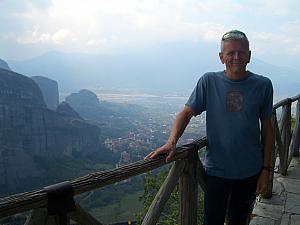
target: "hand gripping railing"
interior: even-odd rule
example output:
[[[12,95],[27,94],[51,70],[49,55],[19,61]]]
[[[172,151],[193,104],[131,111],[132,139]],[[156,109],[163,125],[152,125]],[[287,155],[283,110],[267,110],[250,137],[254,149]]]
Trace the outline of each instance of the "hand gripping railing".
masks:
[[[120,167],[116,169],[92,173],[69,182],[65,182],[47,187],[40,190],[18,194],[0,199],[0,218],[31,210],[31,215],[27,218],[26,225],[52,225],[57,224],[62,225],[69,224],[71,219],[82,225],[102,225],[96,219],[83,209],[74,201],[73,196],[109,185],[149,171],[162,166],[166,164],[165,159],[167,155],[161,155],[154,159],[144,161],[144,160]],[[180,225],[197,225],[197,200],[198,182],[203,189],[204,185],[204,170],[196,152],[206,145],[206,138],[202,138],[191,143],[177,148],[177,153],[172,159],[173,164],[166,179],[158,192],[142,222],[143,225],[153,225],[157,223],[160,215],[177,182],[179,180],[181,204],[180,209]],[[272,167],[275,168],[275,163],[277,155],[279,156],[279,171],[282,175],[286,175],[288,167],[293,156],[299,156],[300,130],[299,119],[300,121],[300,95],[290,98],[284,99],[273,106],[273,112],[272,121],[275,137],[275,141],[272,153]],[[291,105],[297,100],[296,113],[296,121],[294,131],[291,130]],[[272,194],[272,190],[274,171],[270,175],[270,183],[268,193],[262,197],[270,197]],[[276,110],[282,106],[281,120],[277,121],[277,114]]]
[[[52,225],[57,224],[61,225],[70,224],[71,219],[82,225],[101,225],[96,219],[74,202],[73,196],[109,185],[146,172],[165,165],[166,155],[161,155],[154,159],[140,161],[111,170],[92,173],[69,182],[65,182],[47,187],[37,191],[28,192],[15,195],[0,199],[0,218],[31,210],[31,214],[28,218],[25,224],[30,225],[38,224],[41,225]],[[196,225],[197,201],[197,193],[198,181],[202,186],[204,182],[203,176],[204,171],[197,154],[198,150],[206,145],[206,138],[202,138],[191,143],[177,148],[177,152],[170,162],[174,162],[168,176],[152,204],[143,222],[143,225],[156,224],[166,202],[179,178],[180,182],[181,198],[185,200],[181,202],[181,224]]]

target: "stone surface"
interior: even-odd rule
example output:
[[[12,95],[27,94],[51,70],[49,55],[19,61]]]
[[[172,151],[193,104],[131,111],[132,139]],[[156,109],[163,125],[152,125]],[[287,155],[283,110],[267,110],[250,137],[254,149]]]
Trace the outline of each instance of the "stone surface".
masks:
[[[288,173],[288,177],[293,179],[297,179],[298,178],[299,180],[300,174],[300,168],[298,167],[291,167],[293,168],[289,168],[287,172]]]
[[[284,213],[286,214],[282,214],[284,215],[282,216],[280,225],[289,225],[290,219],[290,214]]]
[[[56,110],[56,112],[60,114],[65,116],[72,117],[80,119],[82,119],[76,111],[66,102],[63,102],[59,104]]]
[[[55,111],[59,103],[59,97],[58,86],[57,82],[48,78],[40,76],[35,76],[31,77],[37,84],[41,90],[42,92],[43,98],[48,108]]]
[[[259,216],[276,220],[280,219],[284,209],[284,207],[279,205],[274,205],[262,203],[257,203],[254,209],[253,210],[252,214]]]
[[[265,221],[265,219],[260,219],[263,217],[272,218],[276,221],[274,225],[300,225],[300,195],[299,191],[300,181],[300,162],[299,157],[294,157],[289,167],[287,176],[283,176],[276,174],[274,176],[275,180],[273,184],[273,194],[272,198],[268,199],[261,199],[257,202],[253,211],[253,214],[260,216],[254,217],[250,224],[273,224],[273,221]],[[284,206],[284,208],[278,208]]]
[[[278,196],[276,195],[281,195],[284,191],[284,187],[282,183],[278,182],[276,178],[275,177],[274,175],[273,188],[273,192],[272,190],[273,195]]]
[[[52,158],[64,156],[71,156],[79,151],[81,155],[91,154],[100,150],[100,145],[99,141],[100,129],[96,126],[90,125],[85,121],[77,117],[67,116],[62,115],[54,111],[47,109],[40,90],[36,83],[31,79],[27,77],[8,70],[0,69],[0,190],[8,189],[12,190],[25,180],[29,181],[39,176],[43,172],[34,162],[35,157],[43,157]]]
[[[288,193],[286,203],[285,211],[291,213],[300,214],[300,195],[298,194],[296,194]]]
[[[275,225],[275,220],[269,218],[259,217],[261,216],[256,216],[251,220],[250,225]]]
[[[300,225],[300,215],[293,215],[292,214],[291,219],[290,225]]]
[[[284,195],[273,195],[272,198],[266,199],[261,198],[260,201],[260,203],[270,204],[275,205],[279,205],[283,206],[284,205],[286,200]]]
[[[300,180],[287,178],[286,176],[286,178],[280,177],[281,178],[277,178],[277,181],[283,184],[284,188],[287,192],[300,194]]]

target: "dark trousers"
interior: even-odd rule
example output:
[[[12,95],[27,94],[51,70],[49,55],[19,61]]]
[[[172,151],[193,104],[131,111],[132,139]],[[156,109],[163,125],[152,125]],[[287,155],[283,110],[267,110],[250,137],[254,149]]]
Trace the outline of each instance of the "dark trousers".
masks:
[[[226,212],[228,213],[229,225],[245,225],[253,203],[255,199],[255,194],[258,177],[259,175],[251,177],[244,179],[236,180],[228,179],[206,175],[205,180],[205,199],[204,203],[205,207],[205,225],[223,225],[224,223]],[[226,210],[228,205],[228,211]]]

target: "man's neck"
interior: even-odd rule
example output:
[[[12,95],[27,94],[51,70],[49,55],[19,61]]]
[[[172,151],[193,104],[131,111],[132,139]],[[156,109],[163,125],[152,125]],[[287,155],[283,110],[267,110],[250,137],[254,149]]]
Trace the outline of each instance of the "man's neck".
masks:
[[[241,72],[234,72],[226,70],[225,69],[225,73],[227,77],[231,80],[240,80],[246,77],[247,76],[247,72],[246,70]]]

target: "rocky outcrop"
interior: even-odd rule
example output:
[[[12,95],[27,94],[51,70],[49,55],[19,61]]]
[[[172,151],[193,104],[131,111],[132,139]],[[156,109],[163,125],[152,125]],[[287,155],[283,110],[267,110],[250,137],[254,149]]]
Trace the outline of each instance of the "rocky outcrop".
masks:
[[[77,111],[79,115],[85,119],[96,121],[107,121],[111,116],[118,117],[128,117],[135,118],[141,115],[144,110],[141,106],[136,105],[132,104],[120,103],[115,103],[104,101],[99,101],[97,95],[91,91],[87,90],[81,90],[77,93],[73,93],[66,97],[65,101],[74,109]]]
[[[39,87],[41,89],[44,100],[48,108],[55,111],[59,103],[59,97],[58,86],[57,82],[48,78],[40,76],[35,76],[31,77],[37,84]]]
[[[56,112],[62,115],[75,118],[82,119],[79,115],[67,102],[63,101],[63,102],[59,104],[56,110]]]
[[[96,94],[89,90],[83,89],[77,93],[73,93],[66,97],[66,101],[72,105],[76,105],[91,106],[98,106],[99,104],[99,100]]]
[[[79,117],[72,113],[68,115],[64,115],[48,109],[44,103],[42,94],[36,83],[31,79],[27,77],[8,70],[0,69],[0,189],[4,188],[8,188],[12,189],[25,179],[39,176],[45,172],[41,167],[37,167],[34,161],[34,156],[52,158],[64,156],[72,156],[74,153],[84,155],[90,154],[99,151],[99,141],[100,129],[96,126],[87,123]]]
[[[0,68],[7,70],[11,70],[8,65],[4,60],[0,59]]]
[[[96,94],[91,91],[84,89],[82,90],[81,90],[77,93],[73,93],[66,97],[65,101],[73,108],[78,112],[80,116],[81,116],[85,119],[92,120],[99,120],[99,118],[103,118],[103,116],[108,115],[112,115],[112,112],[102,107],[101,106],[100,102]]]

